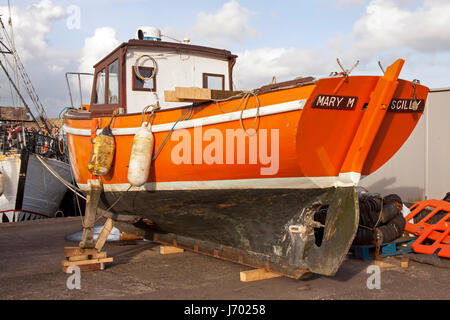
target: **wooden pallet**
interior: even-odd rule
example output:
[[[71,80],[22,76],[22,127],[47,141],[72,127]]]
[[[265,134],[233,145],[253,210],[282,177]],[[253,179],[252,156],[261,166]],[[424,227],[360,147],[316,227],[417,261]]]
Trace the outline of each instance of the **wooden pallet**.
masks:
[[[386,257],[410,253],[413,251],[411,247],[412,243],[416,240],[416,238],[406,237],[401,238],[396,240],[396,241],[384,244],[381,245],[380,256],[384,258]],[[359,245],[355,245],[350,248],[349,255],[351,257],[363,260],[375,260],[375,252],[376,248],[375,245],[364,245],[366,246]]]

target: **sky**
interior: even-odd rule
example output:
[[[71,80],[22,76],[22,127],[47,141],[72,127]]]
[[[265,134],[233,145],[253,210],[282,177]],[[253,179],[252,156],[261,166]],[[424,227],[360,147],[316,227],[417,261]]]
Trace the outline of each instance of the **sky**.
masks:
[[[407,60],[400,78],[409,80],[419,79],[421,83],[431,88],[450,87],[450,0],[281,0],[277,2],[262,0],[196,0],[188,1],[168,0],[162,1],[128,0],[10,0],[16,48],[49,117],[56,117],[64,107],[71,106],[65,80],[65,72],[93,72],[92,66],[121,43],[133,38],[137,29],[142,26],[153,26],[162,30],[162,34],[181,40],[187,37],[195,44],[226,49],[239,56],[234,73],[235,89],[249,89],[259,87],[272,81],[274,75],[279,82],[302,76],[322,77],[340,70],[335,58],[340,58],[345,68],[349,69],[359,60],[359,65],[352,74],[381,75],[378,60],[385,68],[399,58]],[[0,105],[11,105],[11,90],[4,75],[0,75]],[[9,16],[7,0],[0,0],[0,13],[5,25]]]

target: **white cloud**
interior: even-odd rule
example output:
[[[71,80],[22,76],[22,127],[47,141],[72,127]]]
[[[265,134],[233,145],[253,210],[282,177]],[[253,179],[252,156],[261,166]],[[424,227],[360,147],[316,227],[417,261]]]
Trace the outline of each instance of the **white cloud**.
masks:
[[[259,34],[247,24],[251,13],[247,8],[243,7],[235,0],[231,0],[226,3],[216,13],[210,13],[200,12],[198,15],[197,22],[193,29],[193,37],[203,37],[211,43],[218,45],[222,45],[238,41],[257,36]]]
[[[295,48],[260,48],[262,49],[248,50],[239,54],[235,70],[235,74],[234,78],[237,89],[250,89],[262,86],[271,82],[274,75],[278,82],[299,77],[328,73],[332,70],[333,66],[328,62],[325,56],[314,50],[310,50]]]
[[[101,27],[103,28],[98,28],[94,31],[94,35],[85,39],[79,60],[78,72],[87,73],[94,73],[94,69],[93,66],[119,46],[120,42],[117,38],[117,32],[111,27]],[[83,103],[89,103],[89,99],[92,87],[92,77],[83,76],[81,84],[83,92]],[[80,104],[78,91],[79,85],[77,77],[71,77],[71,85],[74,103],[76,105]]]
[[[64,8],[53,4],[51,0],[41,0],[39,3],[29,5],[25,8],[21,8],[13,6],[11,8],[16,48],[21,58],[24,62],[31,59],[45,54],[48,49],[48,45],[46,37],[51,31],[53,23],[58,20],[67,17]],[[2,6],[0,9],[0,13],[5,17],[9,17],[8,7]],[[7,19],[4,17],[3,22],[7,26]]]
[[[117,38],[116,32],[113,28],[109,27],[96,28],[93,36],[85,39],[84,46],[81,52],[81,56],[79,60],[80,63],[78,69],[79,72],[84,72],[91,73],[94,71],[93,66],[118,46],[120,42]]]
[[[337,4],[340,6],[344,7],[345,6],[357,6],[361,5],[365,3],[365,0],[337,0]]]
[[[446,30],[450,30],[450,0],[424,0],[420,1],[400,0],[371,0],[367,5],[365,12],[354,24],[351,34],[339,34],[329,39],[322,49],[314,50],[306,50],[298,48],[269,48],[250,50],[240,53],[235,74],[236,86],[247,88],[254,88],[270,82],[273,75],[282,80],[287,80],[300,76],[326,74],[332,71],[340,71],[335,58],[340,57],[345,68],[350,68],[357,60],[361,60],[361,64],[353,73],[358,74],[381,74],[376,61],[381,60],[385,68],[399,57],[404,58],[409,62],[403,73],[404,77],[413,79],[418,77],[431,86],[444,78],[439,73],[437,65],[441,66],[450,64],[450,38]],[[351,2],[355,4],[359,1],[348,0],[347,3]]]
[[[354,24],[352,39],[354,51],[364,57],[374,56],[383,52],[401,49],[406,49],[418,52],[430,53],[450,50],[450,38],[447,31],[450,29],[450,1],[436,0],[425,0],[422,6],[413,9],[400,6],[398,2],[393,0],[372,0],[367,7],[365,15]]]
[[[66,102],[66,93],[65,84],[63,81],[63,70],[70,66],[75,57],[74,53],[66,50],[56,50],[49,45],[47,38],[52,29],[55,22],[66,18],[66,11],[60,6],[56,5],[50,0],[41,0],[25,7],[11,6],[11,16],[14,29],[14,36],[16,49],[43,104],[46,109],[47,114],[52,116],[57,115]],[[11,96],[10,86],[5,75],[1,72],[0,83],[0,93],[3,105],[13,104]],[[8,25],[9,11],[7,6],[0,6],[0,12],[8,33],[11,31]],[[21,92],[27,101],[27,95],[23,87],[22,83],[20,83]],[[29,106],[34,110],[32,103],[28,101]],[[8,57],[8,61],[12,61],[12,57]],[[52,102],[47,106],[46,102]],[[13,77],[13,72],[9,71]],[[13,99],[17,102],[17,97]],[[3,40],[6,45],[6,39]]]
[[[53,72],[62,72],[64,70],[64,66],[59,65],[55,64],[49,66],[49,70]]]

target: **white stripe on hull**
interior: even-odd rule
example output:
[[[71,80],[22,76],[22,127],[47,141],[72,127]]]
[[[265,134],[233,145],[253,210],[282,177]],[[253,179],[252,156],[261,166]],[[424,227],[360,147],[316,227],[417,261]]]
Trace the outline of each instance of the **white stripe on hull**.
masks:
[[[177,124],[176,129],[187,129],[197,127],[217,124],[239,120],[241,115],[241,111],[233,112],[196,119],[183,121]],[[306,103],[307,99],[302,99],[284,103],[262,107],[259,109],[261,117],[271,115],[294,111],[302,110]],[[79,129],[65,126],[64,124],[63,129],[68,134],[83,136],[91,136],[91,131],[88,129]],[[113,135],[118,136],[134,135],[141,128],[116,128],[112,130]],[[152,132],[166,132],[171,130],[175,124],[175,122],[162,124],[152,126]],[[245,110],[242,116],[243,119],[255,118],[257,109]],[[102,132],[99,129],[97,133]]]
[[[341,181],[338,177],[297,177],[293,178],[275,178],[253,179],[229,180],[201,181],[185,181],[163,182],[158,182],[148,183],[141,187],[133,187],[130,189],[130,184],[103,184],[104,192],[123,192],[129,190],[130,192],[143,191],[160,191],[193,190],[217,190],[234,189],[238,190],[247,189],[310,189],[336,187],[345,187],[356,186],[357,184],[350,182]],[[78,184],[81,190],[88,191],[88,184]]]

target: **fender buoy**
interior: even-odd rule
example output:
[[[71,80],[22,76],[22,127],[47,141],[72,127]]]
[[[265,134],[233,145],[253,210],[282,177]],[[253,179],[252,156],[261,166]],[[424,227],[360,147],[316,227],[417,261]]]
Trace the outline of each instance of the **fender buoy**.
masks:
[[[91,156],[90,160],[88,164],[88,169],[90,173],[96,176],[100,177],[106,175],[110,171],[114,157],[115,147],[114,136],[113,138],[112,132],[109,126],[102,130],[102,131],[93,141]]]
[[[150,170],[151,163],[153,154],[154,140],[154,136],[152,132],[151,124],[144,122],[139,130],[134,137],[131,153],[128,171],[128,181],[132,186],[139,187],[143,186],[147,182]]]

